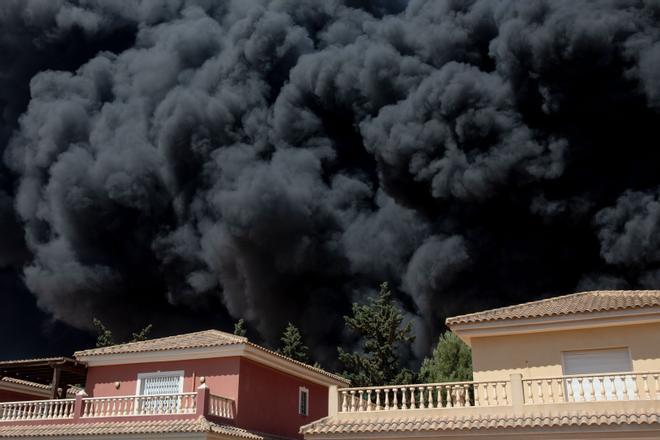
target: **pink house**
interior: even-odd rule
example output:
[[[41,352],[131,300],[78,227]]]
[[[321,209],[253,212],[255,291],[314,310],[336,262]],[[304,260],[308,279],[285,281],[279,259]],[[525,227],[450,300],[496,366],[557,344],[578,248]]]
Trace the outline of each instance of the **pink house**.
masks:
[[[293,360],[252,343],[245,338],[215,330],[199,332],[75,352],[76,361],[87,366],[85,388],[73,398],[0,403],[0,438],[15,438],[49,436],[68,438],[102,433],[117,438],[181,438],[180,433],[186,433],[185,438],[301,438],[299,427],[328,415],[328,400],[330,393],[348,384],[345,379],[320,369]]]

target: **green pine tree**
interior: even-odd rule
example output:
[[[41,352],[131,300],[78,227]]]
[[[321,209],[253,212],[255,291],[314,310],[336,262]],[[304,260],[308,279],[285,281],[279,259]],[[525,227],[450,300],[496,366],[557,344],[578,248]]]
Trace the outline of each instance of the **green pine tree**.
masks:
[[[117,344],[116,343],[113,336],[113,332],[108,328],[97,318],[93,318],[93,325],[97,334],[96,347],[105,347]],[[152,327],[151,323],[139,331],[132,333],[132,338],[127,342],[135,342],[147,340]]]
[[[245,321],[241,317],[234,325],[234,329],[233,333],[238,336],[245,337],[247,333],[247,330],[245,326]]]
[[[97,334],[96,345],[97,348],[103,347],[110,346],[115,344],[113,337],[112,331],[107,328],[99,319],[93,317],[93,325]]]
[[[132,336],[129,342],[136,342],[148,340],[149,334],[152,328],[152,324],[148,324],[148,325],[138,332],[136,332],[132,333]]]
[[[309,363],[309,358],[308,347],[303,342],[301,334],[296,326],[289,322],[280,339],[283,346],[278,351],[283,355],[298,361],[305,363]]]
[[[446,331],[440,338],[430,357],[424,359],[419,374],[420,380],[429,383],[463,381],[468,381],[472,380],[472,365],[471,350],[460,338],[450,331]]]
[[[339,359],[345,368],[343,375],[350,380],[353,386],[374,386],[390,384],[400,384],[411,383],[413,379],[413,373],[409,370],[401,367],[398,353],[400,345],[411,343],[415,338],[412,334],[412,328],[410,323],[403,325],[403,315],[392,299],[391,292],[387,283],[383,283],[380,287],[380,292],[378,296],[369,300],[367,304],[362,305],[354,303],[352,307],[352,316],[344,316],[347,327],[361,337],[361,346],[355,353],[350,353],[338,346]]]

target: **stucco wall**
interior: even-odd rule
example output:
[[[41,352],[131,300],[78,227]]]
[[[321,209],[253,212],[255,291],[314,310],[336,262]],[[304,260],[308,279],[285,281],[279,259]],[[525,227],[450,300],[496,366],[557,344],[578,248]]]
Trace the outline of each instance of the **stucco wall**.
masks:
[[[131,364],[112,366],[92,367],[88,370],[86,386],[86,390],[90,396],[98,397],[132,395],[136,395],[137,379],[138,373],[150,373],[160,371],[169,371],[184,370],[184,392],[194,392],[200,384],[199,377],[204,376],[212,394],[218,395],[236,400],[238,396],[239,357],[222,358],[163,362]],[[116,389],[115,382],[120,382],[120,388]],[[195,381],[193,385],[193,376]]]
[[[47,397],[38,396],[6,390],[0,390],[0,402],[8,402],[19,401],[36,400],[47,399]]]
[[[295,438],[303,438],[298,433],[300,426],[321,418],[327,416],[328,389],[324,387],[284,373],[245,359],[240,360],[240,370],[239,402],[237,406],[237,425],[251,430]],[[301,386],[309,388],[309,416],[302,416],[298,414],[298,393]]]
[[[303,438],[298,433],[300,426],[311,422],[327,415],[328,390],[327,388],[243,358],[230,357],[224,358],[120,365],[116,366],[92,367],[88,370],[86,389],[90,396],[98,397],[132,395],[136,394],[137,380],[138,373],[150,373],[158,371],[184,370],[184,392],[192,392],[200,385],[199,380],[200,376],[204,376],[212,394],[234,399],[236,406],[235,425],[244,428],[260,432],[293,438]],[[309,416],[298,415],[298,392],[301,385],[309,390]],[[120,382],[120,389],[115,389],[115,382]]]
[[[519,373],[528,378],[558,376],[562,374],[562,351],[629,347],[634,371],[647,371],[660,370],[660,323],[653,324],[634,325],[581,330],[550,332],[505,336],[472,338],[472,346],[474,379],[479,381],[508,379],[511,373]]]

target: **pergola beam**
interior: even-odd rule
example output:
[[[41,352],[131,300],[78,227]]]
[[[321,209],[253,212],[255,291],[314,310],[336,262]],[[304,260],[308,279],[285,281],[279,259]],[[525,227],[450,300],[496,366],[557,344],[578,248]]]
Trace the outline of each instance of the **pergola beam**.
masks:
[[[86,374],[87,368],[85,363],[71,358],[61,357],[57,358],[49,358],[14,361],[0,361],[0,377],[4,376],[17,378],[51,386],[51,392],[52,398],[56,398],[60,395],[59,391],[61,387],[63,391],[62,395],[66,395],[66,390],[69,385],[84,385],[86,378]]]
[[[53,374],[51,384],[51,399],[56,399],[61,397],[59,393],[60,383],[61,370],[59,366],[54,366],[53,369]]]

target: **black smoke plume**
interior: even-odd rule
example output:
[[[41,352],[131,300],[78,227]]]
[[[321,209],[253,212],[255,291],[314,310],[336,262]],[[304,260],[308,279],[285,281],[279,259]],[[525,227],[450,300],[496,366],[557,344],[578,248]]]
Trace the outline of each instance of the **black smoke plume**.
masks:
[[[380,282],[389,280],[419,335],[411,358],[425,355],[445,316],[588,288],[655,288],[660,281],[660,150],[657,139],[660,115],[660,8],[656,2],[636,0],[566,1],[416,0],[405,1],[195,0],[7,0],[0,5],[0,141],[4,162],[0,171],[0,265],[4,267],[5,302],[21,303],[27,292],[16,279],[20,277],[42,311],[73,328],[89,329],[92,315],[125,333],[151,322],[160,333],[211,326],[229,329],[233,319],[245,318],[257,337],[272,345],[288,320],[299,324],[315,357],[331,364],[349,304],[374,292]]]

